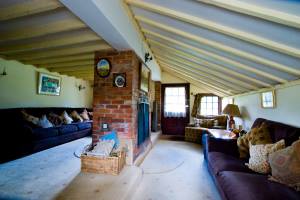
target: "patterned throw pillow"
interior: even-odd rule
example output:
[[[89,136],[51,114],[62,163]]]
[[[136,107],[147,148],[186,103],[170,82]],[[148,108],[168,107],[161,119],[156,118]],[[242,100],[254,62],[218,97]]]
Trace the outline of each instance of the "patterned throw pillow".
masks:
[[[268,162],[268,158],[269,154],[285,148],[285,144],[284,140],[281,140],[274,144],[272,144],[254,145],[250,144],[250,156],[249,163],[246,163],[246,164],[249,168],[250,169],[256,172],[264,174],[267,174],[271,172],[271,168],[269,163]]]
[[[82,113],[80,115],[84,121],[86,121],[90,120],[89,117],[88,112],[85,108]]]
[[[272,175],[269,179],[269,180],[278,182],[286,185],[292,187],[298,191],[300,191],[300,139],[296,141],[292,144],[292,145],[286,148],[270,154],[269,158],[269,162],[272,170]]]
[[[64,125],[65,124],[69,124],[73,122],[73,119],[70,117],[66,111],[64,111],[61,116],[63,120]]]
[[[60,126],[63,122],[63,121],[62,117],[52,112],[48,114],[48,120],[55,126]]]
[[[47,119],[46,115],[43,115],[41,119],[39,120],[38,125],[39,126],[43,128],[48,128],[53,127],[53,124]]]
[[[249,143],[253,144],[251,145],[262,144],[271,144],[272,142],[268,128],[268,126],[264,123],[259,127],[252,128],[250,132],[238,138],[237,142],[238,150],[239,150],[240,158],[247,158],[249,155]]]
[[[70,115],[74,121],[75,122],[83,122],[83,120],[79,114],[78,114],[76,110],[72,111]]]
[[[40,119],[29,114],[23,109],[22,111],[21,109],[21,113],[22,115],[24,120],[28,122],[33,124],[34,125],[38,125],[39,120]]]

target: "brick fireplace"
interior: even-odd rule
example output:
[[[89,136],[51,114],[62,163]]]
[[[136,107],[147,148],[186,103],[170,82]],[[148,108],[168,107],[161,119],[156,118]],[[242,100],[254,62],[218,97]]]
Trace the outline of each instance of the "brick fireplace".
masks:
[[[137,156],[141,152],[141,148],[137,148],[138,118],[138,102],[140,95],[147,95],[139,90],[139,75],[140,61],[133,51],[125,51],[119,52],[116,51],[112,52],[95,52],[95,64],[102,58],[106,58],[110,61],[112,68],[110,75],[106,78],[99,77],[95,71],[94,77],[94,93],[93,110],[94,114],[93,131],[93,144],[100,138],[98,137],[106,132],[101,130],[101,124],[104,122],[109,124],[110,130],[116,130],[121,141],[121,145],[125,147],[128,150],[126,160],[127,164],[132,164]],[[126,73],[126,87],[120,88],[113,86],[113,73]]]

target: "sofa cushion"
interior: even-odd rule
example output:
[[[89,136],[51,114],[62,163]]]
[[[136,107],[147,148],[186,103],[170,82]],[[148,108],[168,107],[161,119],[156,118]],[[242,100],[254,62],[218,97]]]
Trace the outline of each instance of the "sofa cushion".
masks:
[[[247,158],[249,155],[249,143],[253,144],[251,145],[262,144],[268,144],[272,143],[272,141],[268,127],[269,126],[265,123],[263,123],[258,127],[256,127],[252,128],[250,132],[238,138],[237,143],[239,151],[240,157],[243,158]]]
[[[45,139],[50,137],[54,137],[59,135],[59,132],[57,128],[53,127],[49,128],[38,128],[32,129],[33,139],[36,140],[40,140]]]
[[[294,200],[300,200],[300,194],[294,190],[284,185],[277,183],[269,181],[267,176],[263,175],[229,171],[224,171],[219,173],[219,176],[216,177],[227,199],[234,200],[281,200],[285,199]]]
[[[59,130],[60,134],[66,134],[74,132],[76,132],[78,129],[76,125],[77,124],[70,124],[66,125],[61,125],[63,126],[59,127]]]
[[[254,145],[250,144],[250,156],[249,163],[246,163],[247,166],[254,171],[259,173],[266,174],[270,173],[271,172],[271,168],[269,162],[268,163],[268,158],[269,154],[285,148],[285,144],[284,140],[281,140],[276,143],[272,144],[258,145]]]
[[[270,180],[276,181],[294,188],[299,191],[300,191],[300,140],[297,140],[290,146],[282,150],[280,150],[274,153],[270,154],[269,159],[270,164],[272,169],[272,176]]]
[[[257,118],[254,122],[251,128],[260,126],[261,124],[265,122],[268,126],[273,143],[278,141],[284,138],[286,146],[289,146],[300,137],[300,128],[295,127],[285,124],[278,122],[273,121],[264,119],[262,118]]]
[[[78,128],[78,130],[82,130],[91,128],[92,126],[90,122],[81,122],[76,124]]]
[[[210,166],[212,170],[214,175],[218,175],[220,172],[225,171],[236,171],[252,173],[252,171],[245,165],[245,161],[242,160],[236,157],[220,152],[210,152],[208,153],[208,157],[207,159]]]

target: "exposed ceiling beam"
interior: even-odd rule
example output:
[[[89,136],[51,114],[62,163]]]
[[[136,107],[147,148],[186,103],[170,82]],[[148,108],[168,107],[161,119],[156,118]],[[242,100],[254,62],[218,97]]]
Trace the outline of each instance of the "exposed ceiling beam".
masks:
[[[216,91],[220,93],[221,93],[226,96],[227,94],[228,96],[233,93],[222,89],[220,89],[220,88],[205,82],[206,81],[203,81],[192,76],[187,74],[187,73],[181,70],[175,69],[174,68],[169,66],[165,64],[160,63],[161,66],[165,69],[171,70],[180,74],[182,75],[180,76],[184,76],[189,78],[202,84],[203,85],[204,85],[212,90]]]
[[[273,80],[277,82],[284,83],[288,81],[279,77],[260,70],[253,67],[251,67],[241,63],[225,57],[223,56],[218,55],[215,53],[209,52],[196,47],[179,41],[173,39],[154,32],[148,30],[142,29],[145,34],[148,34],[156,37],[168,42],[190,49],[199,53],[199,54],[207,56],[211,58],[215,59],[233,66],[256,74],[263,77]]]
[[[213,93],[219,96],[224,96],[224,94],[222,93],[220,93],[205,86],[194,80],[188,78],[184,76],[181,75],[183,74],[180,74],[174,71],[169,70],[165,68],[162,69],[162,71],[167,73],[178,78],[190,83],[193,84],[193,85],[201,90],[203,90],[203,93]]]
[[[94,74],[94,72],[92,71],[69,71],[67,72],[62,72],[59,74],[64,74],[74,76],[93,76]]]
[[[35,14],[52,10],[63,7],[63,5],[56,0],[20,0],[18,1],[13,3],[9,2],[7,6],[3,5],[5,3],[1,3],[0,12],[0,21],[8,20],[20,17],[22,17]]]
[[[221,81],[229,83],[231,87],[233,86],[238,88],[240,89],[242,88],[247,90],[254,89],[258,89],[259,88],[255,87],[254,86],[239,80],[235,79],[231,76],[231,77],[223,73],[212,70],[208,67],[205,67],[189,60],[188,58],[184,58],[184,59],[178,57],[170,52],[161,51],[156,49],[155,48],[154,52],[157,52],[159,56],[157,56],[171,61],[176,62],[181,65],[186,65],[195,69],[199,70],[203,72],[209,76],[211,76],[215,77]]]
[[[206,45],[225,52],[250,60],[254,62],[262,64],[268,67],[271,67],[288,73],[300,76],[300,70],[292,67],[286,66],[276,62],[255,55],[241,50],[237,49],[224,45],[221,43],[210,40],[209,40],[198,35],[195,35],[172,27],[168,25],[157,22],[146,18],[141,16],[135,16],[138,21],[152,26],[160,29],[180,36],[193,41],[197,42],[197,43]]]
[[[67,67],[51,68],[46,68],[50,71],[61,72],[76,71],[85,71],[83,70],[89,71],[93,70],[93,67],[95,66],[88,65],[86,66],[80,65],[78,66]]]
[[[290,46],[272,40],[250,33],[220,24],[198,17],[185,13],[167,8],[143,1],[135,0],[126,0],[126,2],[134,6],[150,11],[163,15],[188,23],[204,28],[239,39],[248,42],[270,49],[281,53],[300,58],[300,49],[294,48]]]
[[[207,85],[220,91],[222,91],[228,93],[240,93],[236,91],[234,91],[230,89],[225,86],[210,80],[204,77],[204,78],[200,76],[194,72],[192,72],[189,70],[181,68],[177,66],[174,66],[174,64],[171,64],[167,62],[165,62],[161,59],[159,59],[159,63],[170,68],[174,70],[176,70],[184,74],[194,78],[200,81],[204,84],[208,84]]]
[[[273,22],[297,28],[300,28],[300,17],[286,13],[280,11],[267,8],[250,4],[249,3],[235,0],[229,0],[223,1],[225,0],[198,0],[199,2],[216,6],[229,10],[240,13],[256,17]]]
[[[77,54],[69,56],[61,56],[49,58],[44,58],[33,60],[23,61],[23,63],[27,64],[40,65],[45,64],[49,64],[65,62],[71,61],[86,60],[94,60],[94,52],[89,52],[87,53]]]
[[[251,77],[248,76],[229,69],[225,67],[209,62],[198,57],[194,56],[189,53],[182,51],[152,40],[148,40],[151,45],[152,49],[154,47],[159,48],[163,51],[165,51],[175,56],[183,58],[195,63],[197,63],[206,66],[212,70],[217,71],[221,71],[224,75],[228,75],[233,79],[240,80],[235,78],[237,77],[241,79],[249,81],[254,83],[258,85],[262,85],[260,81]],[[250,83],[246,83],[246,81],[242,81],[246,87],[246,85],[251,89],[258,89],[256,86]],[[266,83],[264,84],[267,84],[263,86],[267,86],[271,87],[271,85]]]
[[[30,60],[44,58],[49,58],[59,56],[65,56],[82,53],[104,50],[110,50],[111,48],[110,46],[103,42],[94,42],[90,43],[89,41],[89,43],[78,45],[73,45],[69,47],[60,48],[56,49],[52,49],[47,51],[42,51],[20,54],[16,54],[6,57],[21,60]]]
[[[0,29],[1,33],[0,38],[0,42],[11,40],[16,40],[32,38],[60,32],[67,31],[84,28],[86,25],[73,15],[73,14],[66,10],[58,11],[40,15],[33,15],[28,17],[20,18],[14,20],[2,22]]]
[[[189,76],[190,75],[182,74],[182,73],[175,70],[166,66],[162,66],[163,71],[167,71],[166,72],[176,76],[189,82],[190,83],[192,83],[198,87],[203,87],[215,94],[219,96],[228,96],[228,94],[215,89],[208,86],[204,84],[198,80],[194,78]]]
[[[38,65],[39,67],[50,68],[55,68],[70,67],[77,66],[82,65],[80,66],[90,65],[90,66],[94,65],[94,60],[92,59],[88,60],[82,60],[66,62],[56,63],[52,64],[48,64]]]
[[[49,48],[60,47],[64,46],[77,44],[94,41],[99,41],[102,39],[90,30],[86,28],[82,29],[64,32],[57,33],[35,38],[23,40],[13,41],[9,41],[1,44],[0,49],[0,53],[8,54],[17,53],[21,53],[25,51],[39,50]]]
[[[169,59],[164,56],[156,56],[156,58],[161,62],[159,63],[167,64],[177,69],[185,70],[187,73],[195,75],[200,79],[202,79],[202,80],[212,84],[216,84],[219,86],[225,86],[221,88],[223,89],[227,89],[227,88],[233,91],[239,92],[240,93],[245,91],[248,90],[244,88],[224,80],[210,74],[204,73],[206,72],[200,71],[195,67],[188,64],[179,63]]]

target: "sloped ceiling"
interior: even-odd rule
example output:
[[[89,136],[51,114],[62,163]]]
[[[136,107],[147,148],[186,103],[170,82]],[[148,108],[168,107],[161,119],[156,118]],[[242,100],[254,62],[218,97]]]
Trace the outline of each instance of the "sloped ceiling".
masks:
[[[143,33],[162,69],[175,75],[179,75],[186,80],[200,85],[210,91],[221,96],[228,96],[275,85],[299,79],[300,75],[300,3],[296,1],[226,0],[149,0],[126,0]]]
[[[10,59],[17,60],[25,64],[31,64],[37,67],[47,68],[48,70],[87,80],[93,80],[94,52],[113,48],[107,43],[78,18],[67,9],[57,0],[0,0],[0,56],[6,59]]]

